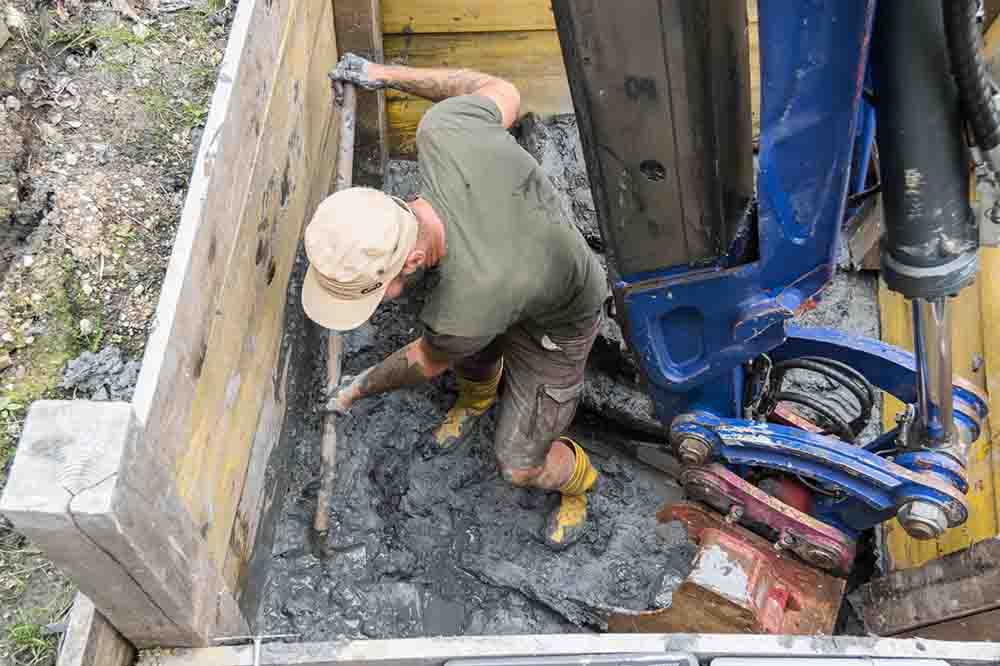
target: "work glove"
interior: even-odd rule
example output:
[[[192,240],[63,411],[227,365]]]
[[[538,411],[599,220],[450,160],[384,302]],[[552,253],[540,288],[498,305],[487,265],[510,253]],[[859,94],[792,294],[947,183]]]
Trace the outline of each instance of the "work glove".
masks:
[[[363,375],[344,375],[336,386],[326,388],[326,400],[321,411],[339,416],[345,416],[350,410],[354,402],[359,398],[360,381]]]
[[[341,58],[336,66],[329,74],[330,78],[336,81],[351,83],[366,90],[374,91],[386,88],[386,81],[370,78],[369,73],[371,62],[364,58],[351,53],[346,53]]]

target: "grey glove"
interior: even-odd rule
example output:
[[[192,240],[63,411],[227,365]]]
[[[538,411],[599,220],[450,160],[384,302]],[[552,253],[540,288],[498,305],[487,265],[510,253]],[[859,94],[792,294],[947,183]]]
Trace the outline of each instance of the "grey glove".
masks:
[[[344,375],[336,386],[327,389],[326,394],[327,398],[325,403],[321,409],[321,411],[334,414],[338,416],[343,416],[347,414],[357,397],[357,381],[362,378],[363,375]]]
[[[330,73],[330,78],[336,81],[348,82],[367,90],[373,91],[385,88],[386,84],[384,81],[370,78],[369,73],[370,61],[352,53],[345,53],[336,66]]]

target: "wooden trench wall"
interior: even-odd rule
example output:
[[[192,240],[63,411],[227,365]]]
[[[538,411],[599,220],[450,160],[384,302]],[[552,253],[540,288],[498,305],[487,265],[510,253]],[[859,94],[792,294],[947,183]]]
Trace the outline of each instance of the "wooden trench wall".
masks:
[[[241,0],[238,4],[138,381],[132,403],[38,402],[31,407],[0,510],[80,588],[60,663],[116,665],[130,662],[133,647],[209,645],[218,636],[249,633],[248,573],[256,542],[275,497],[276,480],[265,472],[283,433],[290,369],[288,344],[283,344],[287,291],[304,225],[330,188],[340,124],[338,106],[327,74],[338,58],[332,0]]]

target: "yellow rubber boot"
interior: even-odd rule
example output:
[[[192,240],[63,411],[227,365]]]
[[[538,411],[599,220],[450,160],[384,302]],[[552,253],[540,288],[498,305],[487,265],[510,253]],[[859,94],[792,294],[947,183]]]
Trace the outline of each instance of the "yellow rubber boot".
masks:
[[[575,455],[575,465],[571,478],[558,490],[561,494],[560,505],[549,515],[546,526],[545,539],[548,546],[555,550],[561,550],[573,544],[585,533],[587,526],[588,500],[587,493],[594,485],[598,478],[598,472],[591,463],[587,454],[577,443],[565,436],[559,439],[572,448]]]
[[[501,358],[493,377],[483,381],[474,381],[462,376],[459,371],[457,379],[459,388],[458,398],[447,414],[444,421],[434,432],[434,438],[439,450],[443,452],[454,450],[467,436],[480,416],[496,402],[499,383],[502,375],[503,363]]]

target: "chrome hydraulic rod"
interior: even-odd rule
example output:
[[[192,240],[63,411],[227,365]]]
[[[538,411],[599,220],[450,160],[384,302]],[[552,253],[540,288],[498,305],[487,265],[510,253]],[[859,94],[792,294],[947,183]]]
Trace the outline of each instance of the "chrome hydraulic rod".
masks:
[[[955,442],[954,431],[952,395],[952,364],[950,322],[950,309],[945,297],[927,300],[918,298],[912,301],[914,342],[918,379],[918,396],[917,415],[922,445],[936,448],[950,446]]]

